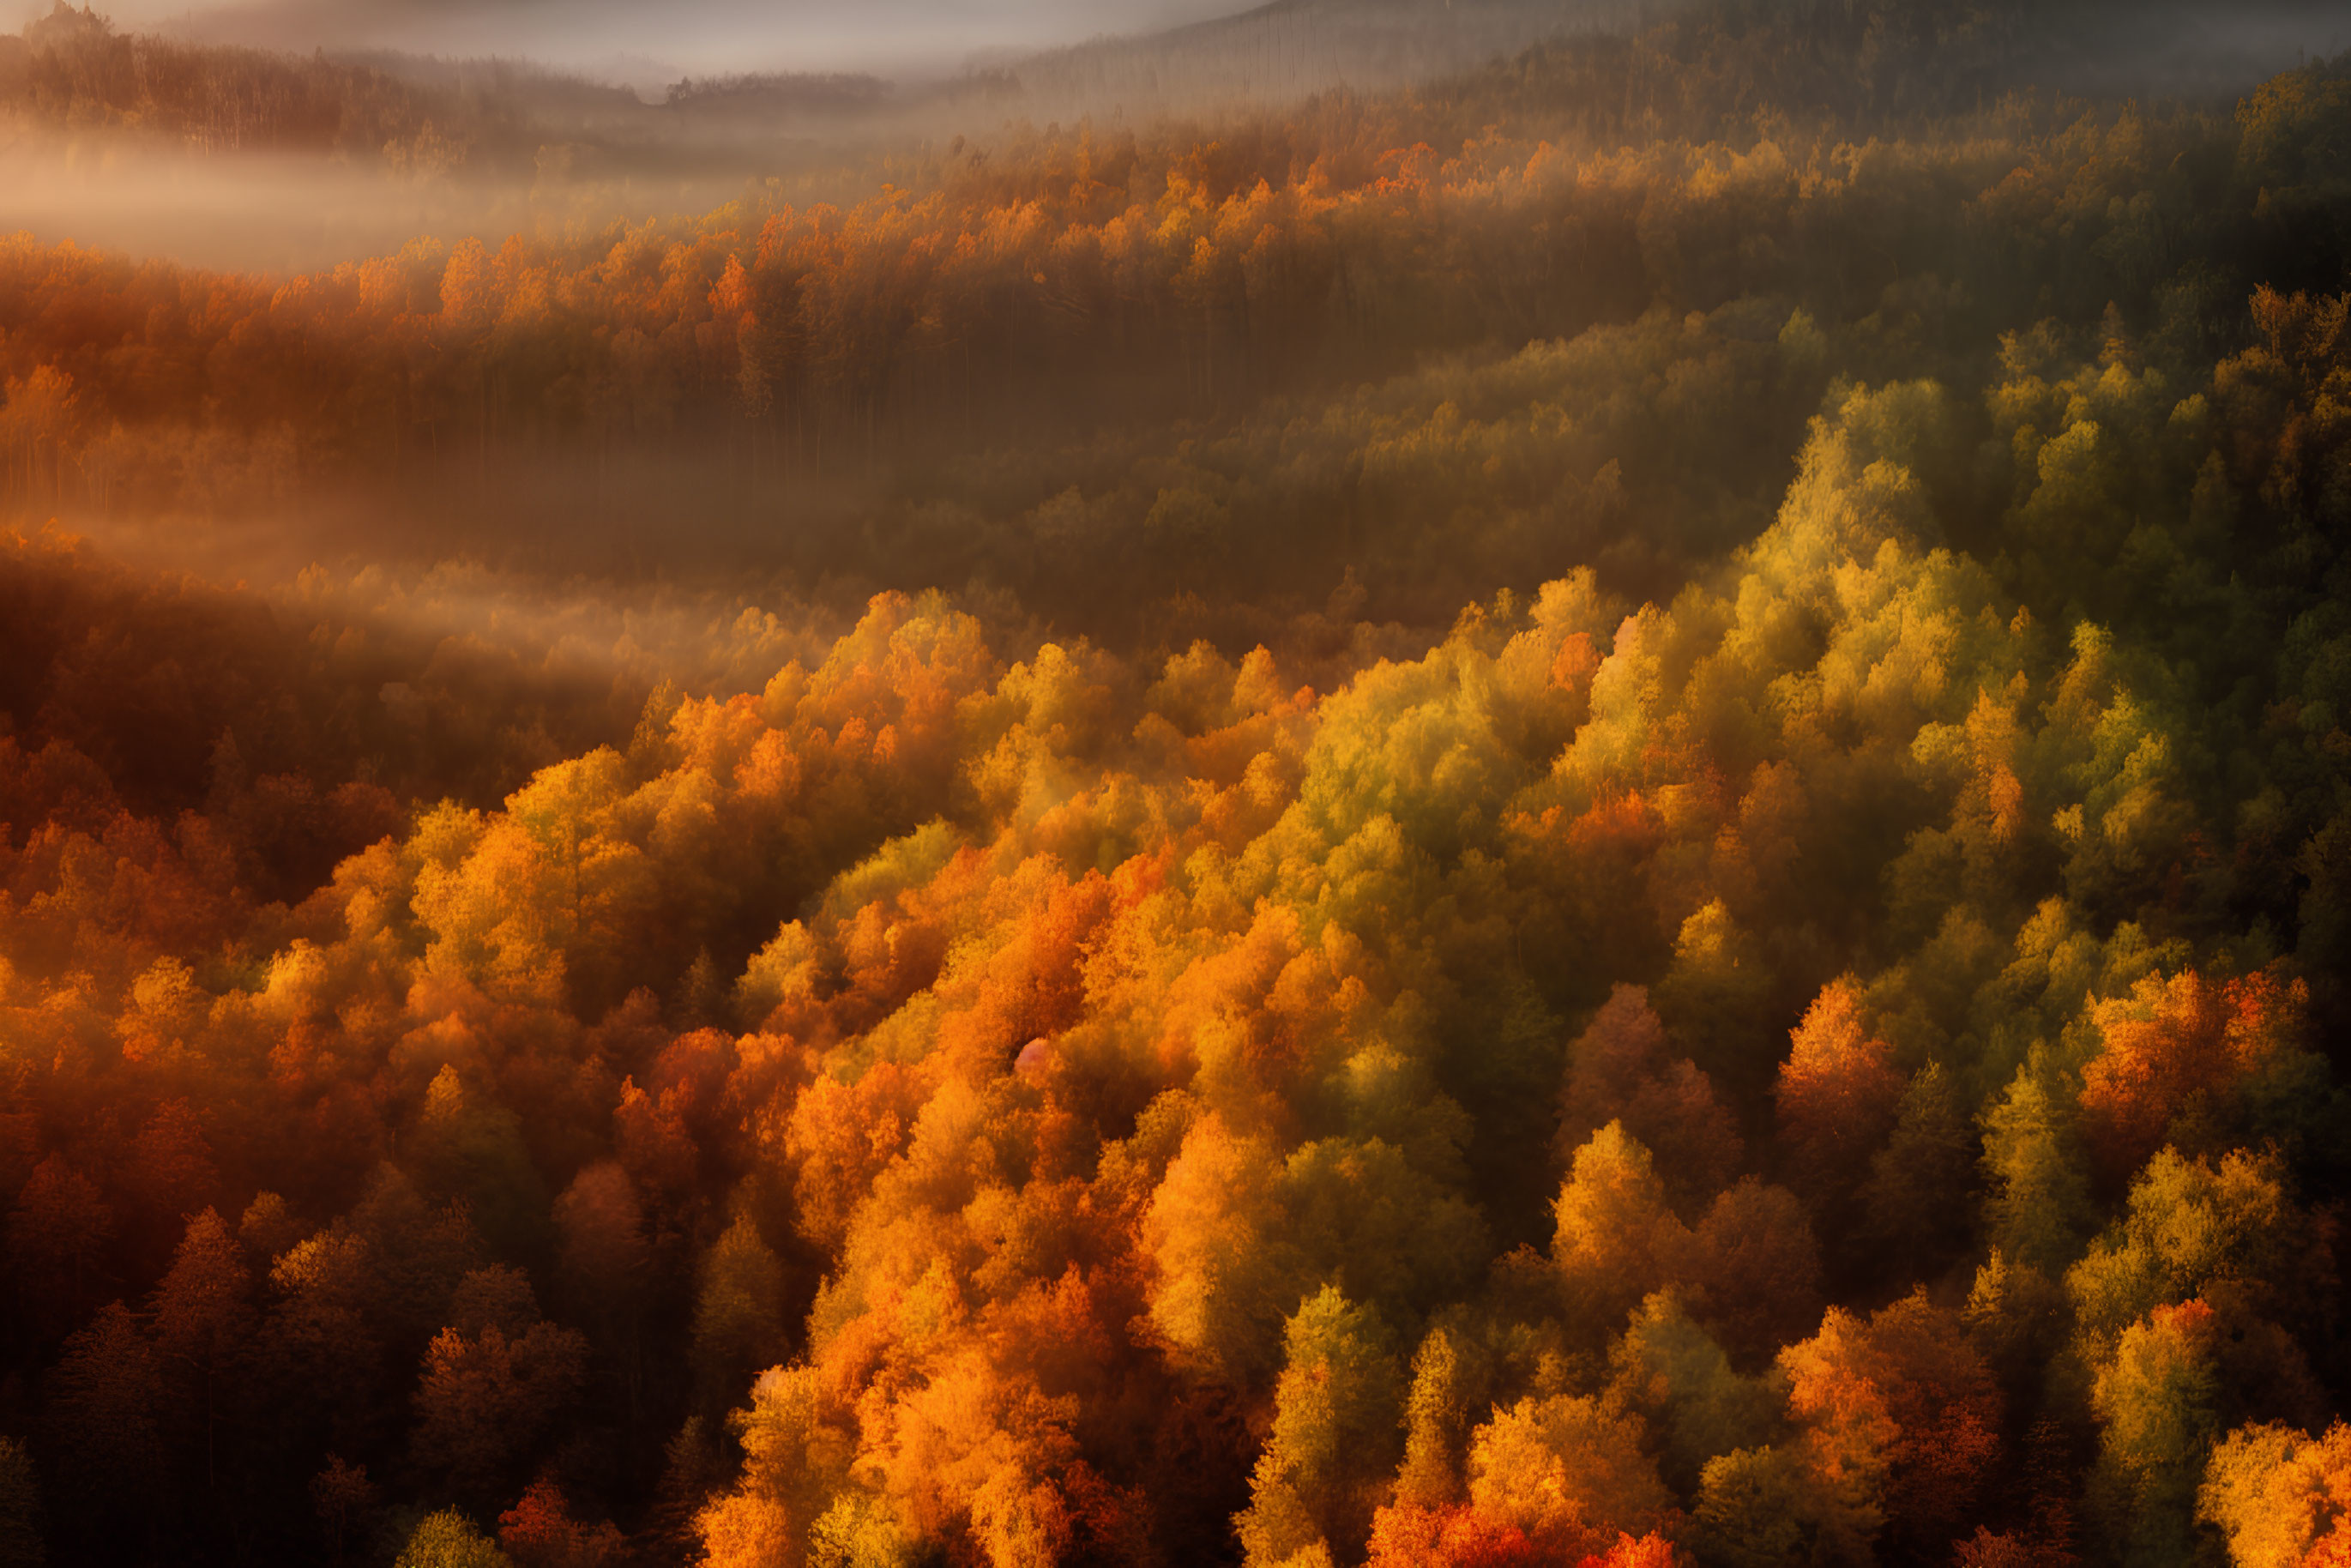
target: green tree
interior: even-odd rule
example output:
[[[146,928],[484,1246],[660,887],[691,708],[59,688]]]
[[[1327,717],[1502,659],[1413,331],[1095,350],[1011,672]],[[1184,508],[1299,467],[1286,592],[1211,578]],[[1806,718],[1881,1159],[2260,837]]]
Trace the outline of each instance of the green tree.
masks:
[[[1782,1397],[1768,1377],[1743,1377],[1734,1371],[1723,1348],[1687,1314],[1673,1293],[1662,1292],[1646,1298],[1611,1353],[1612,1390],[1661,1437],[1660,1463],[1666,1480],[1682,1493],[1698,1491],[1707,1462],[1719,1456],[1768,1442],[1778,1421]]]
[[[1690,1233],[1672,1211],[1648,1151],[1625,1132],[1620,1123],[1610,1122],[1576,1152],[1555,1208],[1557,1225],[1552,1249],[1572,1328],[1595,1337],[1612,1333],[1627,1311],[1646,1294],[1680,1278],[1689,1265]]]
[[[549,1198],[546,1187],[522,1138],[520,1120],[483,1084],[467,1082],[454,1065],[444,1065],[430,1084],[409,1145],[421,1185],[437,1199],[462,1199],[482,1234],[507,1256],[535,1257],[545,1249]]]
[[[1925,1278],[1951,1260],[1966,1246],[1975,1205],[1970,1200],[1980,1154],[1968,1113],[1951,1075],[1939,1063],[1930,1062],[1913,1076],[1901,1100],[1896,1125],[1888,1143],[1873,1156],[1868,1179],[1861,1193],[1862,1238],[1884,1263],[1886,1276],[1901,1282]]]
[[[2112,1359],[2096,1374],[2091,1403],[2103,1426],[2099,1456],[2087,1484],[2085,1501],[2105,1538],[2116,1544],[2127,1568],[2171,1568],[2195,1560],[2194,1519],[2198,1492],[2220,1427],[2219,1322],[2210,1306],[2197,1300],[2155,1310],[2123,1331]]]
[[[1276,1385],[1273,1427],[1251,1479],[1251,1505],[1235,1521],[1250,1568],[1290,1563],[1362,1562],[1374,1512],[1383,1501],[1398,1458],[1404,1382],[1384,1326],[1370,1309],[1353,1305],[1334,1287],[1327,1286],[1303,1302],[1284,1326],[1285,1365]]]
[[[444,1510],[426,1517],[411,1534],[394,1563],[394,1568],[514,1568],[513,1560],[458,1510]]]
[[[753,1373],[776,1359],[784,1341],[784,1267],[747,1215],[738,1216],[704,1258],[692,1322],[691,1358],[705,1404],[719,1409],[735,1397]]]
[[[2079,1137],[2076,1098],[2044,1045],[2037,1043],[2002,1097],[1983,1113],[1983,1168],[1992,1188],[1987,1202],[1987,1226],[1994,1244],[2020,1263],[2055,1276],[2076,1256],[2090,1220],[2087,1162]]]
[[[1430,1330],[1415,1356],[1405,1409],[1406,1439],[1395,1495],[1397,1506],[1427,1510],[1441,1508],[1460,1500],[1467,1439],[1472,1422],[1468,1389],[1469,1369],[1456,1348],[1454,1335],[1442,1326]]]

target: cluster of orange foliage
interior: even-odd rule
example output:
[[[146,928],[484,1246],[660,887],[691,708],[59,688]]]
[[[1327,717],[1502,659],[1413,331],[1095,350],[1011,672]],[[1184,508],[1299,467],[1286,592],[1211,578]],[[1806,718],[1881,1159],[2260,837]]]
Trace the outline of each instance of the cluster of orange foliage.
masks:
[[[1838,168],[1656,148],[1580,163],[1541,149],[1261,183],[1171,161],[1138,203],[1140,154],[1055,141],[1068,212],[933,192],[581,253],[427,251],[277,289],[18,247],[0,285],[19,496],[125,434],[235,382],[225,425],[392,411],[389,437],[660,396],[671,373],[768,418],[825,377],[872,413],[904,345],[1040,321],[1061,290],[1203,383],[1242,310],[1252,343],[1328,327],[1310,282],[1361,273],[1481,326],[1514,321],[1509,244],[1574,246],[1620,220],[1661,246],[1699,206],[1726,225],[1757,190],[1863,214],[1902,183],[1997,258],[2089,219],[2106,279],[2153,267],[2124,308],[2051,294],[1960,357],[1930,350],[1972,308],[1915,279],[1830,309],[1678,282],[1677,310],[1336,396],[1319,423],[1250,413],[1152,503],[1171,538],[1196,540],[1335,448],[1481,538],[1478,497],[1552,487],[1537,453],[1572,447],[1580,506],[1621,483],[1604,443],[1649,422],[1770,447],[1782,410],[1731,419],[1740,385],[1824,397],[1776,461],[1768,519],[1643,602],[1588,564],[1475,600],[1438,632],[1263,607],[1266,640],[1108,646],[1029,622],[998,594],[880,591],[833,627],[729,603],[664,664],[650,612],[593,647],[558,607],[434,630],[438,588],[313,573],[275,598],[129,575],[54,536],[7,540],[0,592],[0,1560],[782,1564],[1600,1564],[2329,1563],[2350,1500],[2335,1218],[2351,1171],[2330,1044],[2351,1014],[2351,300],[2267,287],[2198,303],[2257,243],[2206,243],[2121,195],[2162,137],[2232,149],[2279,233],[2315,233],[2341,206],[2311,171],[2351,104],[2338,67],[2276,82],[2233,123],[2087,120],[1987,189],[1968,152],[1840,152]],[[1565,385],[1638,413],[1523,412]]]
[[[2139,1536],[2159,1556],[2200,1528],[2271,1529],[2282,1421],[2314,1430],[2334,1384],[2331,1222],[2302,1190],[2337,1180],[2339,1103],[2308,1022],[2335,972],[2229,920],[2267,884],[2257,837],[2209,855],[2230,816],[2183,758],[2213,734],[2157,647],[2085,624],[2061,642],[1974,563],[1920,534],[1949,405],[1915,384],[1845,393],[1815,425],[1777,522],[1673,601],[1629,612],[1586,572],[1472,609],[1420,657],[1360,661],[1318,692],[1261,647],[1236,664],[1205,643],[1144,664],[1054,641],[1005,657],[951,601],[883,594],[821,658],[730,696],[652,698],[632,742],[540,768],[497,807],[397,806],[381,785],[229,781],[176,818],[121,802],[78,749],[8,740],[4,797],[40,813],[0,852],[10,1343],[38,1376],[41,1485],[59,1542],[130,1560],[213,1525],[456,1552],[488,1518],[517,1562],[575,1563],[685,1551],[713,1563],[1210,1560],[1644,1563],[2065,1553]],[[259,897],[253,829],[307,788],[349,854],[301,896]],[[2064,475],[2045,466],[2011,510],[2020,540]],[[2110,350],[2095,394],[2127,403],[2133,374]]]

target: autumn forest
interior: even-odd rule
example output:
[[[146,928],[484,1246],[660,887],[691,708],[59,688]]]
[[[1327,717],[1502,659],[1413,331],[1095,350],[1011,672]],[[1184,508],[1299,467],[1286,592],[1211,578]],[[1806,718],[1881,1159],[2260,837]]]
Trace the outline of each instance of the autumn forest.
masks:
[[[241,269],[26,227],[0,257],[0,1566],[304,1563],[404,1568],[2297,1568],[2351,1561],[2351,54],[2322,27],[2241,74],[2191,6],[1979,0],[1700,0],[1552,23],[1464,4],[1490,57],[1379,74],[1361,41],[1416,7],[1285,0],[1240,19],[918,83],[832,70],[690,78],[655,99],[549,67],[191,42],[62,5],[0,40],[0,155],[98,184],[131,165],[224,183],[287,171],[436,216],[403,245],[315,267]],[[1188,85],[1127,103],[1179,43]]]

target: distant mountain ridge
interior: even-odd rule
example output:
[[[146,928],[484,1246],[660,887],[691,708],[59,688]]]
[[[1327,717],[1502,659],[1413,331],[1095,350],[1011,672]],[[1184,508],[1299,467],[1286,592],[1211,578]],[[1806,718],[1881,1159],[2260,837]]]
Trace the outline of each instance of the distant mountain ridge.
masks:
[[[1565,35],[1630,32],[1686,7],[1647,0],[1273,0],[1234,16],[1136,37],[1100,38],[1027,57],[1004,68],[1033,100],[1099,112],[1144,113],[1173,107],[1286,99],[1337,87],[1378,90],[1458,72]]]

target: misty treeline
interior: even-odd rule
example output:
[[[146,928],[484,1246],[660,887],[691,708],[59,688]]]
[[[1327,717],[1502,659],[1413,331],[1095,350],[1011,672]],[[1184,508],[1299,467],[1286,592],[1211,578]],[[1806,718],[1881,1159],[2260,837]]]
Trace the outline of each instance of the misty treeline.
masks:
[[[240,47],[195,44],[119,30],[103,15],[53,0],[52,10],[15,35],[0,34],[0,127],[12,140],[38,147],[59,136],[89,139],[95,158],[108,138],[207,154],[267,152],[325,155],[403,178],[432,179],[475,167],[528,172],[542,143],[640,108],[633,93],[495,60],[452,68],[433,61],[353,61],[287,55]]]
[[[566,603],[482,569],[315,570],[268,594],[114,566],[57,530],[8,537],[0,580],[0,1563],[1286,1565],[2327,1564],[2351,1547],[2351,1441],[2336,1229],[2351,1179],[2351,1111],[2335,1066],[2351,996],[2351,376],[2341,66],[2278,77],[2228,113],[1958,103],[1882,140],[1797,152],[1777,139],[1432,153],[1470,93],[1324,104],[1188,144],[1044,134],[841,215],[729,214],[579,251],[453,252],[276,286],[20,246],[3,287],[15,504],[54,507],[108,450],[178,451],[177,485],[277,442],[292,469],[382,475],[435,416],[371,432],[365,410],[448,407],[444,443],[583,440],[539,354],[642,353],[614,387],[739,463],[746,495],[820,463],[889,466],[956,417],[969,444],[875,504],[860,572],[970,585],[943,591]],[[931,320],[954,262],[1011,281],[958,320],[992,345],[957,382],[825,382],[809,316],[760,313],[904,278]],[[1055,289],[1117,240],[1239,284],[1126,320],[1127,363],[1050,320]],[[1102,427],[1061,444],[984,403],[1093,386]],[[1327,290],[1249,296],[1251,249],[1324,246]],[[1571,57],[1543,53],[1478,79],[1499,94]],[[1030,235],[989,262],[961,214]],[[1730,13],[1689,60],[1733,72]]]
[[[1834,6],[1694,16],[1635,37],[1569,41],[1421,93],[1319,99],[1290,114],[1147,131],[1033,129],[882,158],[876,193],[851,204],[743,202],[700,219],[624,225],[578,237],[434,243],[291,280],[212,274],[18,240],[0,254],[5,495],[29,514],[236,516],[363,496],[391,513],[532,523],[563,539],[657,515],[672,535],[910,590],[981,577],[1070,622],[1100,612],[1090,585],[1112,570],[1216,599],[1328,592],[1333,556],[1353,557],[1377,608],[1434,620],[1504,580],[1524,588],[1614,546],[1677,565],[1752,535],[1771,513],[1803,417],[1833,374],[1983,373],[1997,332],[2116,308],[2167,363],[2183,367],[2246,341],[2241,303],[2252,287],[2334,287],[2346,76],[2327,62],[2280,78],[2231,111],[2102,105],[1949,88],[2020,25],[2010,13]],[[1459,525],[1427,578],[1432,500]],[[1663,376],[1673,397],[1611,395]]]
[[[470,187],[512,181],[552,189],[580,177],[635,173],[726,162],[710,143],[713,131],[754,137],[862,120],[891,101],[890,84],[867,75],[769,73],[678,81],[657,106],[631,90],[516,59],[421,57],[378,49],[298,55],[120,30],[107,15],[52,0],[52,9],[14,35],[0,34],[0,146],[40,155],[66,151],[90,165],[124,152],[319,158],[400,183]],[[1008,83],[979,76],[927,96],[948,102],[1004,93]]]
[[[266,152],[319,155],[404,178],[570,172],[578,159],[643,162],[647,139],[721,128],[776,134],[831,134],[911,110],[913,123],[929,123],[938,110],[1145,115],[1195,103],[1280,99],[1340,82],[1416,79],[1563,33],[1622,35],[1677,9],[1590,0],[1566,9],[1521,0],[1479,0],[1434,14],[1412,4],[1285,4],[1144,39],[1104,39],[905,89],[867,75],[759,71],[680,80],[653,106],[632,90],[509,59],[447,59],[373,49],[301,55],[123,30],[94,7],[50,0],[50,11],[0,38],[0,135],[43,144],[78,137],[89,156],[110,145],[172,147],[204,154]],[[1842,0],[1765,0],[1727,13],[1735,32],[1789,30],[1804,56],[1866,57],[1858,100],[1849,73],[1809,57],[1808,102],[1887,106],[1896,79],[1916,98],[1925,52],[1942,57],[1935,100],[2008,83],[2036,45],[2114,25],[2115,0],[2075,0],[2053,7],[1938,3],[1933,10],[1844,6]],[[2163,33],[2165,17],[2129,10],[2131,40]],[[1615,43],[1586,37],[1573,48],[1609,54]]]

